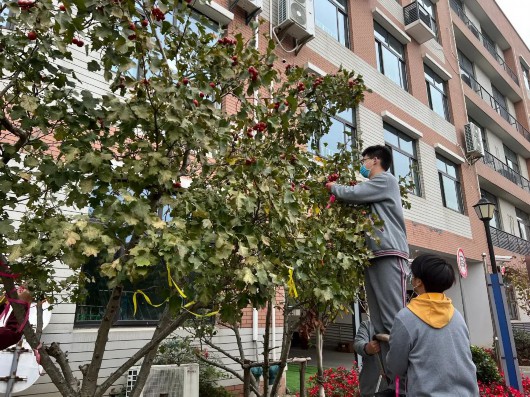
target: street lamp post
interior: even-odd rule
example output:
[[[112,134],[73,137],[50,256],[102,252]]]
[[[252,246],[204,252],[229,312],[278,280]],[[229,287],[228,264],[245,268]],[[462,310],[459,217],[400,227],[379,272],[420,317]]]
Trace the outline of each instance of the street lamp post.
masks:
[[[496,333],[499,337],[498,342],[498,346],[501,366],[506,378],[506,384],[522,392],[522,385],[513,337],[506,298],[502,275],[498,272],[491,235],[489,223],[494,216],[496,206],[485,198],[481,198],[478,203],[473,206],[480,220],[484,223],[491,266],[492,270],[492,274],[487,274],[488,294],[493,311],[493,319]]]
[[[490,258],[490,262],[492,269],[492,274],[497,274],[498,272],[491,235],[489,224],[491,220],[494,217],[495,205],[483,197],[479,201],[478,203],[473,206],[479,218],[484,224],[487,240],[488,249]]]

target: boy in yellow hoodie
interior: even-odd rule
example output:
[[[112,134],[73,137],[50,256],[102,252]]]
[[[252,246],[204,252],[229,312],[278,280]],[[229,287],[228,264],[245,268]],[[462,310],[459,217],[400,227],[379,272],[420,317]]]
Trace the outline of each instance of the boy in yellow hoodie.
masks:
[[[390,334],[390,349],[387,356],[387,367],[391,376],[407,376],[407,397],[472,397],[479,396],[476,374],[476,368],[472,360],[469,338],[469,332],[462,316],[454,307],[451,300],[443,293],[455,283],[455,272],[451,265],[436,255],[427,254],[417,257],[412,263],[412,285],[417,295],[407,306],[398,313]]]

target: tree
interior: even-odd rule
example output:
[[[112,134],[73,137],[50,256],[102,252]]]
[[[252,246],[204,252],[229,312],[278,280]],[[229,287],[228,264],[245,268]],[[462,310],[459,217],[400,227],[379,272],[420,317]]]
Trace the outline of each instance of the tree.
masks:
[[[141,374],[146,375],[159,343],[195,313],[218,314],[222,321],[237,322],[245,306],[263,307],[274,298],[277,289],[289,285],[291,292],[326,304],[341,305],[350,297],[343,283],[352,280],[351,289],[359,282],[356,275],[369,258],[361,234],[371,230],[373,221],[362,214],[362,209],[328,205],[329,196],[322,184],[330,174],[337,173],[342,182],[355,181],[356,160],[350,147],[344,146],[332,159],[316,159],[305,147],[311,141],[314,147],[336,113],[356,106],[362,99],[366,88],[361,77],[343,69],[321,78],[277,60],[272,39],[263,53],[255,48],[255,38],[239,34],[210,34],[202,24],[192,25],[189,4],[176,1],[74,0],[58,5],[50,0],[3,2],[0,23],[9,9],[9,29],[0,29],[1,127],[0,219],[1,251],[9,261],[3,261],[1,277],[8,299],[16,299],[15,284],[24,282],[36,297],[57,305],[59,301],[81,302],[92,280],[82,271],[92,260],[99,276],[111,290],[90,361],[76,374],[58,343],[40,345],[40,330],[25,324],[24,335],[32,347],[40,352],[42,366],[63,396],[101,396],[133,364],[144,358]],[[165,307],[151,340],[104,381],[97,381],[109,333],[127,282],[136,286],[158,274],[157,295],[139,295]],[[87,70],[103,75],[108,89],[101,96],[89,91],[77,73],[67,66],[78,48],[85,50]],[[24,308],[15,302],[12,306],[19,322],[23,324]],[[14,208],[23,208],[23,218],[14,221],[11,216]],[[58,262],[70,270],[64,279],[57,272]],[[228,105],[236,105],[233,113],[224,112]]]

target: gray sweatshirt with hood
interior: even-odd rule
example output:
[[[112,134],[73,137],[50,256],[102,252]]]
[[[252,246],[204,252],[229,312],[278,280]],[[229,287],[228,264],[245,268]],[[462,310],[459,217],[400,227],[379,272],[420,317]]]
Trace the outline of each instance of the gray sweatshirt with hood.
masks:
[[[379,245],[374,238],[366,235],[367,245],[372,251],[375,257],[390,256],[397,256],[408,259],[409,252],[406,234],[406,230],[402,207],[401,195],[398,181],[390,172],[386,171],[378,174],[371,179],[353,186],[348,186],[336,184],[332,186],[331,191],[339,200],[352,204],[369,204],[371,208],[372,213],[376,214],[384,223],[382,227],[376,228],[374,233],[379,240]]]
[[[372,397],[376,391],[385,390],[388,386],[385,378],[381,376],[381,383],[379,386],[379,390],[375,390],[380,377],[380,370],[379,365],[377,362],[378,358],[374,355],[369,355],[365,350],[365,345],[371,341],[375,333],[373,326],[369,320],[361,322],[361,323],[354,339],[354,351],[363,357],[362,366],[359,376],[361,397]]]
[[[451,300],[441,293],[425,293],[412,300],[407,307],[403,309],[397,314],[390,336],[390,349],[387,355],[387,367],[390,374],[403,376],[407,374],[407,397],[478,397],[479,393],[476,375],[476,368],[472,360],[468,329],[461,315],[453,306]]]

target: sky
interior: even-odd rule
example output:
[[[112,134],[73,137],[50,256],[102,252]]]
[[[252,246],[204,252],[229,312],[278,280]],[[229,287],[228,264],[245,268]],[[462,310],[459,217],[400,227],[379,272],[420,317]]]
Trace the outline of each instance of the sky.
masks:
[[[530,1],[526,0],[495,0],[508,18],[519,34],[525,42],[528,48],[530,48],[530,25],[529,21],[530,17]]]

